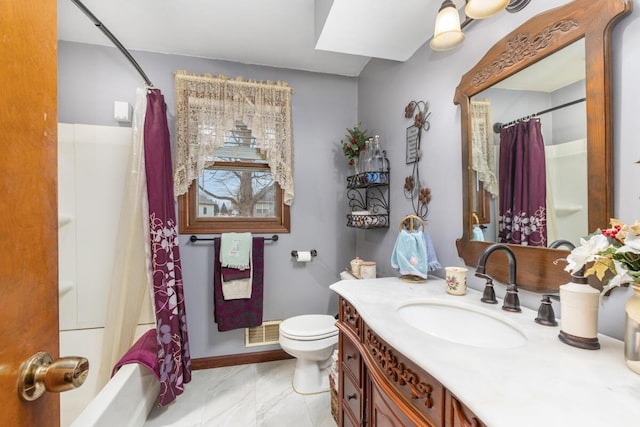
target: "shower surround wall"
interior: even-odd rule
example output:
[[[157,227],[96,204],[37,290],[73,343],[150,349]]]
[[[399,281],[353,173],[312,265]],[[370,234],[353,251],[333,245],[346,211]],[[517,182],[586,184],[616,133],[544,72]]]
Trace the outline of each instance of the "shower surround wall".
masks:
[[[357,123],[357,78],[258,66],[199,58],[134,51],[133,55],[156,86],[162,90],[166,98],[170,131],[173,132],[174,114],[173,72],[183,70],[198,74],[223,74],[230,77],[241,76],[247,79],[285,81],[294,89],[292,104],[294,155],[295,198],[291,210],[291,234],[280,234],[279,241],[265,244],[265,275],[264,320],[276,320],[307,313],[337,314],[337,299],[328,286],[339,279],[339,273],[355,255],[354,230],[345,227],[347,209],[345,183],[348,169],[340,145],[345,129]],[[60,122],[115,126],[119,125],[113,118],[114,101],[125,101],[134,106],[136,89],[143,84],[135,70],[115,48],[59,41],[58,52],[59,81],[58,112]],[[181,235],[180,246],[191,351],[192,359],[260,351],[279,348],[275,346],[244,348],[244,329],[219,333],[213,319],[213,245],[204,243],[190,244],[188,235]],[[294,250],[317,249],[318,256],[308,263],[295,263],[290,254]]]
[[[61,394],[61,427],[67,427],[99,391],[97,376],[102,357],[101,350],[111,275],[116,250],[116,238],[121,206],[121,196],[127,170],[127,162],[132,141],[132,129],[109,126],[80,125],[58,123],[58,201],[59,221],[58,238],[59,260],[59,305],[60,355],[81,355],[90,361],[90,373],[82,387]],[[143,305],[136,337],[154,326],[154,317],[149,298]]]

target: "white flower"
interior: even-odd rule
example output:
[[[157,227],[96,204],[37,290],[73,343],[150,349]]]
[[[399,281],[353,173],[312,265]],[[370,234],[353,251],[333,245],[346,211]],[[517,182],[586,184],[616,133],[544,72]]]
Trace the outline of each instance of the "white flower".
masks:
[[[636,235],[632,233],[628,233],[624,240],[624,245],[615,252],[632,252],[640,255],[640,236]]]
[[[617,275],[612,278],[602,290],[601,295],[603,295],[611,289],[620,286],[625,283],[634,282],[634,279],[628,273],[628,271],[622,263],[618,261],[614,260],[613,261]]]
[[[565,267],[565,271],[573,273],[581,269],[586,263],[594,260],[599,252],[609,248],[609,241],[604,235],[598,234],[585,241],[584,237],[580,239],[580,246],[573,249],[569,256],[567,258],[568,265]]]

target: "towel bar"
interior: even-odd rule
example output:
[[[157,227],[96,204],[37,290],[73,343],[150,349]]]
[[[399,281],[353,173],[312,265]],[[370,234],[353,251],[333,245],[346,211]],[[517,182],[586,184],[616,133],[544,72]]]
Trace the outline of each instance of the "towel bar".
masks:
[[[416,215],[408,215],[404,217],[400,220],[399,227],[399,231],[400,231],[404,228],[408,228],[408,231],[413,232],[413,231],[416,226],[414,222],[415,221],[419,223],[422,227],[422,230],[425,230],[425,226],[424,222],[422,218]]]
[[[220,237],[207,238],[203,238],[193,235],[191,235],[189,240],[192,242],[203,241],[212,241],[219,238]],[[278,235],[274,235],[271,237],[265,237],[264,240],[267,241],[278,241]]]

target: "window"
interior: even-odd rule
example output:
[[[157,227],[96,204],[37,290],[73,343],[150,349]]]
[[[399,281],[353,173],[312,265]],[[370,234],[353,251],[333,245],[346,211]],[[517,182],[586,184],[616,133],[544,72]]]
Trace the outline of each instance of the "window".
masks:
[[[237,123],[235,129],[226,133],[225,146],[216,151],[215,162],[203,170],[198,179],[193,182],[187,193],[179,197],[179,233],[218,233],[232,231],[262,233],[285,233],[290,231],[290,214],[289,207],[283,203],[283,191],[275,181],[263,155],[257,147],[249,129],[243,123]]]

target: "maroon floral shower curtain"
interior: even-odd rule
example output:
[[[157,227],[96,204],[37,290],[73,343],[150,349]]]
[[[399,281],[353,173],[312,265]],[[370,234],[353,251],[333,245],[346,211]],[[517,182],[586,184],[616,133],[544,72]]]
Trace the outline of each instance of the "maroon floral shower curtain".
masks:
[[[149,89],[147,96],[147,107],[144,126],[144,151],[149,209],[149,226],[151,250],[151,264],[157,335],[159,347],[158,351],[159,373],[161,385],[161,392],[158,405],[163,406],[174,400],[183,390],[183,385],[191,380],[190,359],[178,239],[173,189],[170,141],[164,98],[159,89]]]
[[[499,242],[543,247],[547,246],[546,191],[546,170],[545,153],[540,121],[536,119],[521,121],[512,126],[503,128],[500,133],[499,182],[499,205],[498,232]]]

